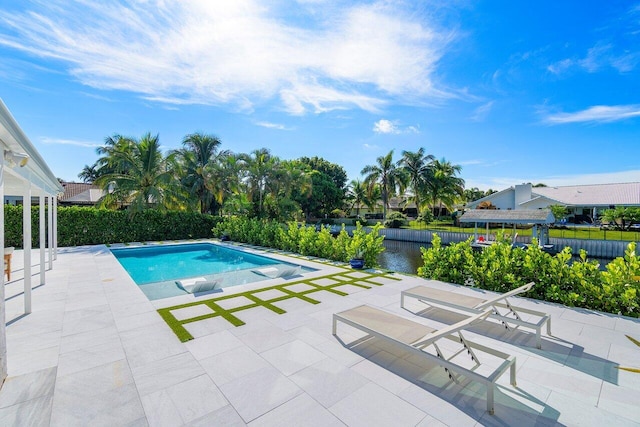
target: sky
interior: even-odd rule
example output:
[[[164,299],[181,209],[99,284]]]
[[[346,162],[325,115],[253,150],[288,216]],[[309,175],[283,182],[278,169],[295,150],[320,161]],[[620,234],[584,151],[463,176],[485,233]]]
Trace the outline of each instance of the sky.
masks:
[[[84,0],[3,0],[0,9],[0,97],[58,178],[79,182],[78,172],[97,161],[96,147],[115,134],[139,138],[148,132],[159,135],[164,152],[180,147],[184,136],[198,131],[217,136],[222,142],[221,148],[244,154],[263,147],[282,159],[318,156],[344,167],[350,179],[360,179],[362,168],[394,149],[394,160],[421,147],[436,157],[461,166],[466,187],[500,190],[525,181],[553,186],[640,181],[640,2],[590,0],[521,2],[507,1],[391,1],[115,0],[107,2]]]

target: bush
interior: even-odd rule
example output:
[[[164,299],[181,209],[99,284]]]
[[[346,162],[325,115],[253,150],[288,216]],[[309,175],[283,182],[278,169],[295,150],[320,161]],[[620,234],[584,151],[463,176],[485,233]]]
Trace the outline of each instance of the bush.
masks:
[[[407,219],[406,215],[403,214],[399,212],[392,212],[387,218],[387,219],[384,223],[385,227],[390,228],[399,228],[404,225],[406,224]]]
[[[350,237],[343,226],[337,236],[333,237],[328,227],[323,227],[317,232],[314,227],[300,226],[296,223],[281,224],[276,221],[242,217],[229,217],[216,224],[212,231],[214,236],[229,235],[231,240],[295,252],[308,256],[315,256],[345,262],[352,258],[357,251],[362,251],[365,259],[365,266],[369,268],[377,266],[377,257],[384,249],[383,243],[384,236],[379,236],[380,225],[375,226],[368,234],[359,224]]]
[[[532,281],[537,284],[527,295],[531,297],[570,306],[581,307],[640,318],[640,261],[636,253],[636,242],[629,243],[624,257],[617,258],[607,265],[606,271],[600,271],[598,261],[588,260],[585,250],[580,252],[580,259],[571,263],[572,256],[570,247],[553,256],[541,250],[535,241],[528,249],[513,248],[507,239],[498,237],[498,242],[480,251],[472,251],[471,240],[443,247],[439,237],[434,235],[431,249],[422,248],[423,266],[418,269],[418,275],[427,278],[462,284],[472,284],[480,288],[500,292],[506,292]]]
[[[418,216],[417,220],[426,224],[428,224],[434,221],[435,217],[431,210],[425,210]]]
[[[117,211],[87,207],[62,207],[58,208],[58,246],[62,247],[140,241],[185,239],[211,237],[211,229],[220,219],[215,217],[194,212],[162,212],[155,210],[148,210],[132,215],[125,211]],[[5,205],[5,246],[23,247],[22,237],[22,206]],[[32,247],[39,247],[39,207],[32,207]],[[45,225],[48,234],[48,221],[45,221]]]
[[[359,224],[364,227],[368,225],[368,223],[367,219],[360,217],[358,217],[353,220],[353,225],[356,226]]]

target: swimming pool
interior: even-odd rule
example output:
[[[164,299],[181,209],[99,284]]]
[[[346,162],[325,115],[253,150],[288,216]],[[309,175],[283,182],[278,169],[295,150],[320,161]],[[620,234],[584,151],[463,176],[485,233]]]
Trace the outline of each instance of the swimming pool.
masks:
[[[260,271],[275,270],[284,266],[295,267],[299,266],[270,258],[233,249],[210,243],[170,245],[111,249],[112,253],[135,282],[150,300],[158,299],[188,294],[185,289],[181,288],[176,281],[198,277],[211,281],[219,282],[219,288],[254,282],[273,278],[260,273]],[[313,269],[301,267],[305,271],[312,271]]]

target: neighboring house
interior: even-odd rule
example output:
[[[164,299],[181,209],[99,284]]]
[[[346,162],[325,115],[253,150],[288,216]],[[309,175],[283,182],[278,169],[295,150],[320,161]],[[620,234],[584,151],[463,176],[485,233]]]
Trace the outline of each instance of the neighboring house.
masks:
[[[559,205],[566,206],[569,213],[566,218],[571,222],[579,223],[586,222],[593,222],[604,210],[619,207],[640,207],[640,182],[628,183],[568,186],[546,187],[534,187],[529,183],[514,186],[466,204],[469,209],[476,209],[481,202],[490,202],[495,208],[504,210],[539,209],[546,208],[551,205]]]
[[[58,203],[62,206],[95,206],[99,199],[104,195],[104,191],[94,184],[88,183],[60,182],[64,189],[64,193],[58,197]]]
[[[417,218],[417,209],[415,203],[412,201],[408,201],[407,197],[394,197],[389,198],[388,215],[394,212],[400,212],[411,218]],[[380,199],[376,204],[374,211],[370,211],[366,205],[362,204],[359,211],[361,217],[382,219],[383,205]],[[436,216],[440,211],[442,216],[450,214],[447,207],[437,205],[434,207],[430,207],[431,210]],[[347,212],[351,215],[356,215],[356,208],[353,207]],[[430,209],[425,207],[423,210]]]

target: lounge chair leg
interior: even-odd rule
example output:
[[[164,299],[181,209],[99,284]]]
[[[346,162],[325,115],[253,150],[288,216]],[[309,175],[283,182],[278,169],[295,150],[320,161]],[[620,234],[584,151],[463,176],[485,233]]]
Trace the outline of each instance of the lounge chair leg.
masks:
[[[550,336],[552,336],[551,329],[551,319],[550,316],[547,320],[547,334]]]
[[[487,384],[487,411],[490,415],[494,415],[494,391],[495,385],[494,383],[491,383]]]
[[[335,336],[337,332],[337,319],[335,315],[333,317],[332,334]]]
[[[517,386],[516,377],[516,364],[515,359],[512,365],[511,363],[510,370],[510,384],[515,387]]]
[[[539,327],[537,328],[536,329],[536,347],[537,349],[541,349],[541,328]]]

